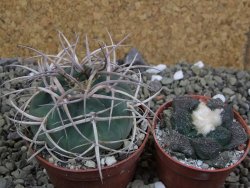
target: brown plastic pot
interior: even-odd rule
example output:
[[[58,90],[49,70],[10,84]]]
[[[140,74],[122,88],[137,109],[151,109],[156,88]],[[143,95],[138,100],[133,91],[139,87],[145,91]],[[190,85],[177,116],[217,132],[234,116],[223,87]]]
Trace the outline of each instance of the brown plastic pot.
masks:
[[[162,149],[158,142],[154,132],[154,135],[156,154],[157,170],[160,178],[168,188],[199,188],[203,187],[208,188],[217,188],[222,187],[227,177],[242,161],[247,155],[249,150],[250,145],[250,141],[248,139],[244,154],[240,160],[235,164],[223,169],[207,170],[200,169],[183,164],[178,161],[174,159]],[[156,112],[155,117],[153,121],[154,129],[158,122],[162,117],[162,112],[168,108],[172,106],[172,102],[167,102],[161,106]],[[234,110],[234,117],[242,126],[246,131],[249,136],[250,133],[249,129],[246,123],[240,115]],[[191,97],[206,101],[210,98],[208,97],[195,95]]]
[[[135,173],[136,165],[148,139],[148,133],[143,142],[139,148],[132,154],[127,158],[111,166],[102,168],[103,182],[101,182],[99,173],[98,169],[76,170],[72,170],[65,168],[59,167],[52,164],[38,155],[35,157],[38,161],[46,170],[50,180],[56,188],[125,188],[132,179]]]

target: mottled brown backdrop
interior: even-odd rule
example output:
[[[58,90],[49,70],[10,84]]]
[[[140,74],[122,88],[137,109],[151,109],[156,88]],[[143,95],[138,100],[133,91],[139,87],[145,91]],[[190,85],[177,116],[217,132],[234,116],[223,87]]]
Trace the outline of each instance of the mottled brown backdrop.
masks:
[[[83,41],[85,33],[92,39],[101,39],[108,41],[106,29],[108,29],[117,43],[120,40],[128,34],[131,34],[126,43],[138,49],[149,63],[154,64],[164,63],[165,64],[172,64],[185,60],[191,63],[201,60],[212,66],[223,66],[241,68],[248,67],[250,62],[244,62],[245,48],[247,39],[246,34],[248,32],[250,24],[250,0],[142,0],[139,1],[131,0],[20,0],[0,0],[0,57],[4,57],[27,56],[32,55],[28,50],[17,48],[17,44],[22,44],[29,45],[48,53],[56,53],[59,44],[57,36],[57,30],[63,31],[68,38],[73,39],[75,33],[79,33]],[[128,51],[128,47],[118,53],[121,58],[124,52]],[[96,40],[90,40],[94,44]]]

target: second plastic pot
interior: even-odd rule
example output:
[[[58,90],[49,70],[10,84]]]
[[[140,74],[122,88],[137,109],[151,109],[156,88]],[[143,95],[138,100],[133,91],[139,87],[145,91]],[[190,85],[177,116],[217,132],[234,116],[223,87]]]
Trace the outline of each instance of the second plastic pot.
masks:
[[[249,151],[250,143],[249,139],[247,142],[247,146],[243,155],[241,159],[236,163],[226,168],[221,169],[209,170],[200,169],[183,164],[173,158],[161,148],[156,138],[155,133],[154,135],[156,154],[157,169],[159,177],[164,183],[168,188],[199,188],[203,187],[208,188],[217,188],[222,187],[227,177],[242,161],[247,155]],[[162,112],[166,109],[172,106],[172,102],[167,102],[160,107],[157,111],[153,122],[155,128],[159,121],[162,117]],[[246,123],[240,115],[234,110],[234,118],[240,123],[249,136],[250,132]],[[203,96],[192,96],[193,97],[205,101],[210,98]]]

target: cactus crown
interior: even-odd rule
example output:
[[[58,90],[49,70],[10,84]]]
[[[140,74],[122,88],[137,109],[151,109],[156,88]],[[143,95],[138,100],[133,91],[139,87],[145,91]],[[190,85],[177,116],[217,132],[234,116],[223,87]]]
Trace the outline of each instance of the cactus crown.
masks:
[[[47,150],[57,161],[66,162],[70,159],[82,159],[82,160],[95,158],[101,175],[100,157],[106,154],[110,155],[118,153],[131,153],[130,149],[135,141],[135,134],[142,131],[138,126],[138,123],[146,121],[147,114],[150,110],[147,104],[156,94],[143,101],[138,99],[140,89],[147,86],[142,83],[142,78],[137,66],[133,66],[133,62],[128,65],[118,65],[116,59],[115,51],[120,46],[124,39],[115,45],[110,36],[111,45],[104,44],[94,51],[90,52],[88,44],[88,38],[85,39],[86,47],[86,55],[80,62],[75,52],[78,40],[78,36],[75,43],[71,44],[60,31],[59,36],[63,49],[56,55],[46,55],[39,51],[35,50],[38,54],[38,70],[31,69],[27,66],[18,65],[21,67],[31,71],[30,75],[10,80],[32,80],[31,87],[10,93],[10,102],[17,112],[14,118],[10,118],[16,125],[18,133],[24,138],[30,142],[30,147],[34,147],[37,151]],[[16,106],[16,100],[22,95],[28,95],[31,97],[21,106]],[[123,141],[130,141],[130,145],[123,145]],[[143,107],[143,111],[138,108]],[[136,67],[137,72],[133,71]]]

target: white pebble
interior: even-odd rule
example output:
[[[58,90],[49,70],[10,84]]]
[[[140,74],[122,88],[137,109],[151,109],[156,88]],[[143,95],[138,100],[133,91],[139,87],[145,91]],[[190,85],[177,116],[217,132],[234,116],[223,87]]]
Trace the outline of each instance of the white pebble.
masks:
[[[105,162],[107,166],[110,166],[116,163],[117,161],[114,156],[109,156],[105,158]]]
[[[51,163],[54,163],[54,161],[53,157],[51,157],[47,160]]]
[[[199,160],[197,160],[197,165],[200,166],[203,164],[203,161]]]
[[[105,164],[105,158],[101,158],[101,162],[100,160],[102,166],[106,165]]]
[[[136,150],[138,149],[138,145],[134,145],[133,149]]]
[[[160,181],[156,182],[155,181],[154,186],[156,188],[166,188],[164,184]]]
[[[195,65],[192,65],[200,68],[203,68],[204,67],[204,63],[201,61],[199,61],[193,64]]]
[[[250,89],[248,89],[248,94],[250,97]]]
[[[89,168],[96,168],[96,163],[95,162],[91,160],[86,160],[88,161],[85,161],[84,165]]]
[[[162,80],[163,77],[159,75],[152,75],[151,80],[151,81],[158,80],[158,81]]]
[[[213,99],[217,99],[218,98],[222,100],[224,103],[226,101],[225,96],[221,94],[215,94],[217,95],[213,96]]]
[[[174,77],[174,80],[180,80],[184,78],[183,72],[184,71],[180,70],[176,72],[175,73],[173,77]]]
[[[161,72],[167,68],[168,67],[164,64],[160,64],[156,66],[153,66],[153,67],[146,70],[146,72],[153,74],[159,74],[157,73]]]
[[[140,141],[141,140],[144,140],[145,136],[145,134],[144,133],[140,133],[138,137]]]
[[[148,121],[147,120],[143,120],[143,121],[140,126],[141,129],[145,131],[147,130],[148,125]]]

